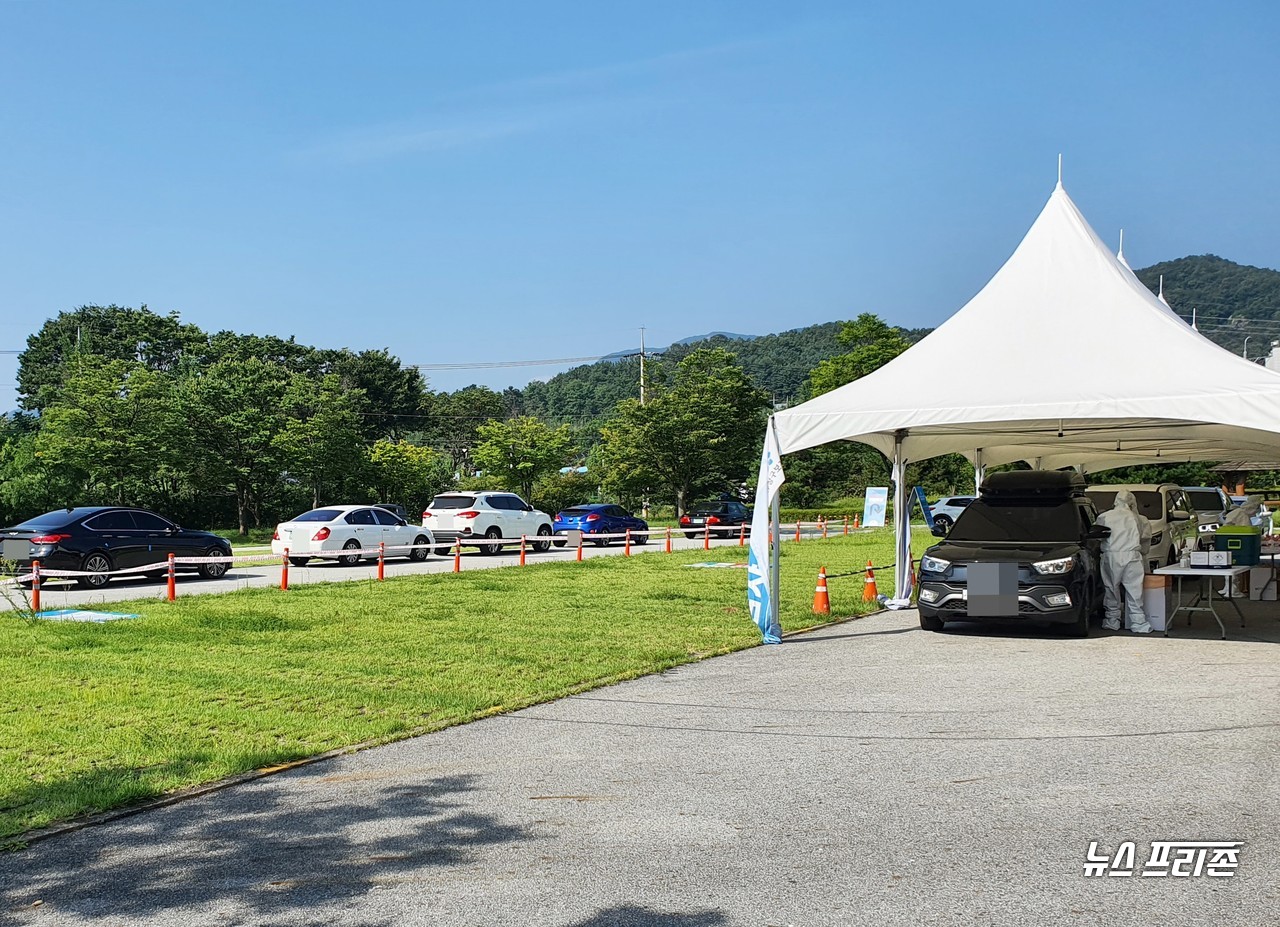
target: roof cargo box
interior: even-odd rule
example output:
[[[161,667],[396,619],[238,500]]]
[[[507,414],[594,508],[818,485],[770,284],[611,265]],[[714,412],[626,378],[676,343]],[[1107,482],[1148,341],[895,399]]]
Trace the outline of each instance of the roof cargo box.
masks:
[[[980,493],[984,498],[1055,499],[1064,499],[1083,494],[1086,485],[1082,476],[1074,471],[1045,471],[1024,470],[994,473],[986,477],[980,488]]]

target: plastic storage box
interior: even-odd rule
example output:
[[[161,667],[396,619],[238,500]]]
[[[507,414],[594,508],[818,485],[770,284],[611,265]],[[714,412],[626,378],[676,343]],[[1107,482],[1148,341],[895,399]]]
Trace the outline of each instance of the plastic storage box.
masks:
[[[1218,528],[1214,538],[1215,551],[1229,551],[1232,555],[1233,565],[1256,566],[1260,561],[1262,532],[1260,528],[1249,526],[1223,526]]]

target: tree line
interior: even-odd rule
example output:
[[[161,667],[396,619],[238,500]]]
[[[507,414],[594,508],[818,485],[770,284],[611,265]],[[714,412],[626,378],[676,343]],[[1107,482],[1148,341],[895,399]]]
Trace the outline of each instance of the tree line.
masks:
[[[31,337],[19,359],[19,411],[0,418],[0,514],[6,524],[65,505],[128,504],[150,507],[192,525],[249,528],[267,525],[311,506],[342,501],[397,501],[414,511],[444,488],[494,486],[520,492],[536,504],[553,510],[602,492],[618,500],[687,506],[697,495],[743,485],[753,467],[769,401],[723,348],[693,352],[669,369],[654,363],[645,405],[625,399],[605,416],[557,421],[555,417],[523,414],[520,391],[473,386],[452,392],[432,392],[417,369],[405,368],[391,352],[316,348],[289,338],[204,331],[177,316],[141,308],[85,306],[53,318]]]

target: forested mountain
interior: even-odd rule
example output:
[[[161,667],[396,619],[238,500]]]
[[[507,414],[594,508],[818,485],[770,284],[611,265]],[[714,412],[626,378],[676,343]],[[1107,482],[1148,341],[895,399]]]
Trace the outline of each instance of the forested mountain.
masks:
[[[1272,339],[1280,339],[1280,271],[1239,264],[1214,255],[1187,256],[1136,270],[1136,275],[1155,293],[1162,274],[1166,299],[1178,315],[1190,319],[1195,308],[1197,327],[1202,334],[1234,353],[1242,353],[1245,338],[1249,337],[1249,353],[1251,357],[1266,356]]]
[[[761,389],[777,402],[789,402],[797,397],[809,372],[817,363],[843,351],[835,338],[841,323],[831,322],[750,339],[717,334],[708,339],[679,342],[668,347],[661,357],[646,361],[646,379],[650,382],[662,382],[670,368],[698,348],[722,347],[736,354],[740,363]],[[524,412],[554,419],[597,418],[610,414],[620,399],[637,397],[639,392],[639,358],[627,358],[619,361],[604,361],[578,367],[544,381],[533,381],[523,390]]]

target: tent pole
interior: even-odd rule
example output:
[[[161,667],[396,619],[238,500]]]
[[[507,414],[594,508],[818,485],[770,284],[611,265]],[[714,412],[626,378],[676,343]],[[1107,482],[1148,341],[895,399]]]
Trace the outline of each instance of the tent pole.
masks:
[[[780,602],[779,598],[780,578],[780,554],[781,550],[780,523],[780,493],[776,493],[772,499],[770,511],[771,536],[769,574],[770,599],[776,624],[780,626]]]
[[[905,431],[900,430],[895,433],[892,475],[894,484],[895,582],[894,599],[908,598],[910,594],[910,578],[912,571],[910,548],[910,520],[907,482],[905,469],[907,462],[903,452],[903,441],[906,435]]]
[[[986,468],[983,462],[983,449],[979,448],[975,450],[974,460],[975,480],[975,495],[979,495],[981,485],[985,478],[985,474]]]

